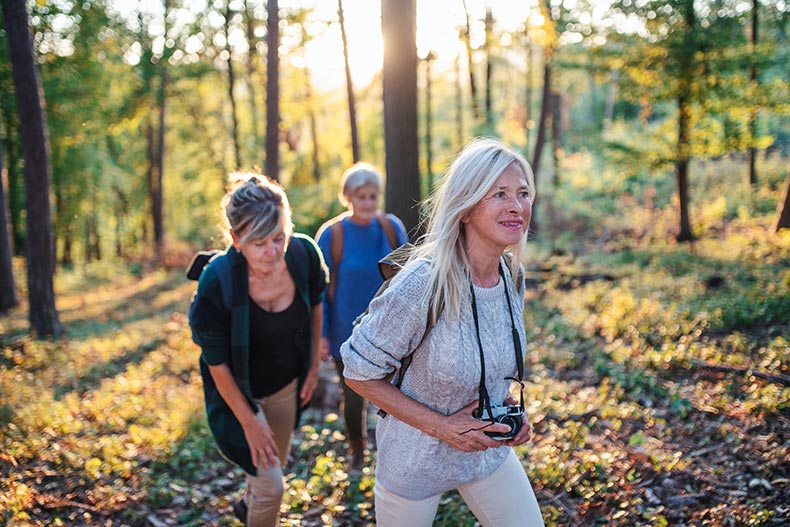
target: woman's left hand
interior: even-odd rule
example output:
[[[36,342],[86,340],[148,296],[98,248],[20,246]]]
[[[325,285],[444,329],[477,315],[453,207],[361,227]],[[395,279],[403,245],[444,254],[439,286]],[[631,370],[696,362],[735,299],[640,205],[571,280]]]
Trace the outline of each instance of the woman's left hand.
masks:
[[[525,412],[522,417],[522,425],[518,433],[511,440],[502,441],[502,446],[517,446],[525,443],[531,439],[531,426]],[[510,396],[505,399],[504,404],[509,405],[515,405],[519,404],[517,400]]]
[[[318,382],[319,366],[312,366],[308,372],[301,390],[300,393],[300,405],[303,407],[307,405],[312,398]]]

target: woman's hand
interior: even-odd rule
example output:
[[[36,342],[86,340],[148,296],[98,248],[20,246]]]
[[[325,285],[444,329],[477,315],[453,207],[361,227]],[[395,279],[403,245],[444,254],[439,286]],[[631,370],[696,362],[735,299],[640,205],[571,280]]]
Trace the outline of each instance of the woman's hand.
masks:
[[[253,465],[257,468],[263,468],[267,470],[276,466],[280,463],[278,449],[274,439],[272,430],[268,424],[256,417],[246,423],[242,424],[246,440],[251,452]]]
[[[522,417],[522,425],[518,433],[511,439],[502,442],[502,445],[507,446],[517,446],[525,443],[531,439],[531,426],[525,412]],[[504,401],[504,405],[515,405],[520,404],[513,397],[509,396]]]
[[[474,401],[458,411],[440,420],[432,430],[425,431],[457,449],[466,452],[477,452],[500,446],[504,443],[488,436],[483,432],[509,432],[509,427],[505,424],[482,421],[473,417],[473,411],[477,408],[478,402]]]
[[[309,403],[316,388],[318,382],[319,366],[314,364],[308,372],[300,392],[300,405],[303,407]]]

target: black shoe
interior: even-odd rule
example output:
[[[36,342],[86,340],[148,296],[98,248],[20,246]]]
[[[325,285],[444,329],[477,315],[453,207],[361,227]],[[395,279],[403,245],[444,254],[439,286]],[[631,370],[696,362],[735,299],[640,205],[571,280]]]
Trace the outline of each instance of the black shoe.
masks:
[[[242,498],[239,501],[233,504],[232,508],[235,516],[246,526],[247,520],[247,507]]]

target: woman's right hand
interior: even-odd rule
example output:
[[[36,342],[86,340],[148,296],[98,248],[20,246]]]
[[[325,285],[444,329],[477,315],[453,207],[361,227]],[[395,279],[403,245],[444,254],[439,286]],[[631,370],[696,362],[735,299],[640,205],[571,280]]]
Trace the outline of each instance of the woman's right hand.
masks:
[[[477,407],[479,401],[473,401],[462,409],[440,420],[430,434],[445,442],[454,448],[466,452],[474,452],[481,451],[502,446],[502,442],[488,436],[483,432],[507,432],[511,429],[507,425],[500,423],[491,423],[477,419],[473,416],[473,412]]]
[[[253,465],[257,468],[271,469],[280,463],[278,449],[271,428],[267,423],[255,417],[255,418],[243,426],[246,441],[250,449]]]

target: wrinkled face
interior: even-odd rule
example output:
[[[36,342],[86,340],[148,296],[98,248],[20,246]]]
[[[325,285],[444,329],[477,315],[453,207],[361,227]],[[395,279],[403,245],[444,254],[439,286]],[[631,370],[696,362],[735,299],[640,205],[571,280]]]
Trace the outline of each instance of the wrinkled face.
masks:
[[[526,176],[517,164],[511,164],[502,173],[483,199],[473,207],[463,220],[468,252],[482,251],[487,254],[501,254],[507,247],[518,243],[527,231],[531,217],[532,202],[529,193]]]
[[[258,273],[266,273],[278,268],[282,263],[287,245],[288,238],[285,233],[285,227],[284,223],[285,219],[281,217],[280,224],[270,235],[262,239],[250,241],[240,242],[246,232],[237,234],[231,231],[234,247],[244,255],[247,262],[248,269],[251,274]]]
[[[349,195],[345,196],[348,203],[348,207],[352,214],[352,219],[363,224],[369,224],[373,219],[378,208],[379,200],[379,189],[376,185],[368,184],[359,187]]]

